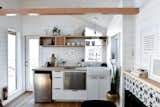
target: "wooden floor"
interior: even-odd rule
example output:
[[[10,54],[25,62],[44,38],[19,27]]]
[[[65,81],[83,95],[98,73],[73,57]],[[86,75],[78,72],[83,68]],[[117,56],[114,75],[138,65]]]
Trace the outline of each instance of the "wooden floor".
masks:
[[[66,102],[60,103],[56,102],[55,104],[55,102],[51,103],[36,103],[35,105],[33,95],[32,93],[26,93],[16,99],[12,101],[12,102],[5,106],[6,107],[80,107],[80,103],[64,103]]]

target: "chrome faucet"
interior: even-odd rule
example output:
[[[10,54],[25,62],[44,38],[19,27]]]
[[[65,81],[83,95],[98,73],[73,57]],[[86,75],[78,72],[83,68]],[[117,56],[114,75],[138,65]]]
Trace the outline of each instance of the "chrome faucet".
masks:
[[[57,66],[61,66],[59,65],[64,66],[66,63],[66,61],[61,58],[62,59],[57,60]]]

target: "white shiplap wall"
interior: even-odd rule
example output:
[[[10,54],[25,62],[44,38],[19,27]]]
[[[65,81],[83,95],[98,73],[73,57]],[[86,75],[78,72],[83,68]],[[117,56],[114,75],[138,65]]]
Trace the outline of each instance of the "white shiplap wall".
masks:
[[[0,16],[0,100],[2,96],[2,88],[6,86],[7,86],[7,36],[8,28],[11,28],[16,30],[14,31],[21,32],[21,18],[19,17],[12,17]],[[2,6],[4,8],[19,8],[20,4],[19,5],[19,0],[0,0],[0,6]],[[21,64],[20,66],[19,64],[19,68],[18,68],[21,73],[23,72]],[[20,61],[19,59],[18,63]]]
[[[77,16],[77,17],[70,15],[53,15],[47,16],[47,15],[45,16],[28,16],[24,16],[22,17],[23,29],[23,34],[26,35],[46,35],[47,30],[50,30],[50,33],[48,34],[52,35],[52,30],[54,26],[58,26],[61,30],[62,35],[71,35],[75,34],[80,35],[86,26],[87,27],[94,29],[95,29],[103,33],[104,33],[104,29],[103,29],[99,26],[91,22],[86,21],[82,19]]]
[[[136,52],[135,57],[136,55],[135,64],[135,68],[141,67],[142,68],[148,69],[149,73],[151,71],[151,67],[150,69],[151,64],[151,60],[152,56],[156,56],[160,54],[159,48],[160,46],[160,38],[159,40],[160,34],[160,14],[159,16],[158,12],[160,9],[159,4],[160,6],[160,2],[159,0],[155,0],[153,1],[146,1],[144,5],[140,8],[140,14],[137,16],[136,21]]]
[[[4,86],[8,85],[7,84],[7,70],[6,72],[7,68],[7,52],[6,54],[7,50],[7,44],[6,46],[7,39],[5,36],[1,36],[6,34],[6,32],[2,32],[1,30],[0,35],[1,35],[0,38],[1,38],[0,41],[0,93],[3,93],[2,92],[3,85]],[[1,97],[2,94],[0,94],[0,99]]]
[[[33,8],[38,8],[36,7],[43,8],[66,8],[70,7],[68,8],[79,7],[116,7],[117,5],[121,0],[66,0],[68,1],[64,0],[44,0],[46,1],[42,0],[21,0],[22,2],[22,7]],[[130,0],[126,0],[128,1]]]

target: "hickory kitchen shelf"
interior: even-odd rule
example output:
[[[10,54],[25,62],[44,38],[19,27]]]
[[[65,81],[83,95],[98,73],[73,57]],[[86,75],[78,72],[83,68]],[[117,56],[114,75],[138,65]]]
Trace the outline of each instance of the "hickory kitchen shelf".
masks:
[[[76,46],[64,45],[43,45],[43,47],[86,47],[84,46],[78,46],[74,45]]]
[[[83,41],[84,41],[84,36],[42,36],[38,39],[40,40],[39,44],[40,42],[40,46],[45,47],[84,47],[84,44],[83,46],[81,45],[75,45],[77,44],[71,45],[73,44],[68,45],[67,42],[73,40],[80,41],[78,42]]]
[[[86,36],[73,35],[75,36],[40,36],[39,40],[40,46],[45,47],[85,47],[85,39],[100,39],[107,40],[107,36],[96,37],[90,36],[84,37]],[[73,43],[73,40],[75,44],[68,44],[69,42]]]

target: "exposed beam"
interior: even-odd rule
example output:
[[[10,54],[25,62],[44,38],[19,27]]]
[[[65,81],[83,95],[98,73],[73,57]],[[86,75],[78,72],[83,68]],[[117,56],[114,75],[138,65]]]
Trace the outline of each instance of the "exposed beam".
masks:
[[[0,15],[5,15],[9,13],[13,13],[17,14],[26,15],[30,13],[39,13],[41,15],[73,15],[88,14],[114,14],[129,15],[134,15],[139,13],[139,8],[41,8],[31,9],[27,8],[29,9],[25,8],[27,9],[1,9],[0,11]]]

